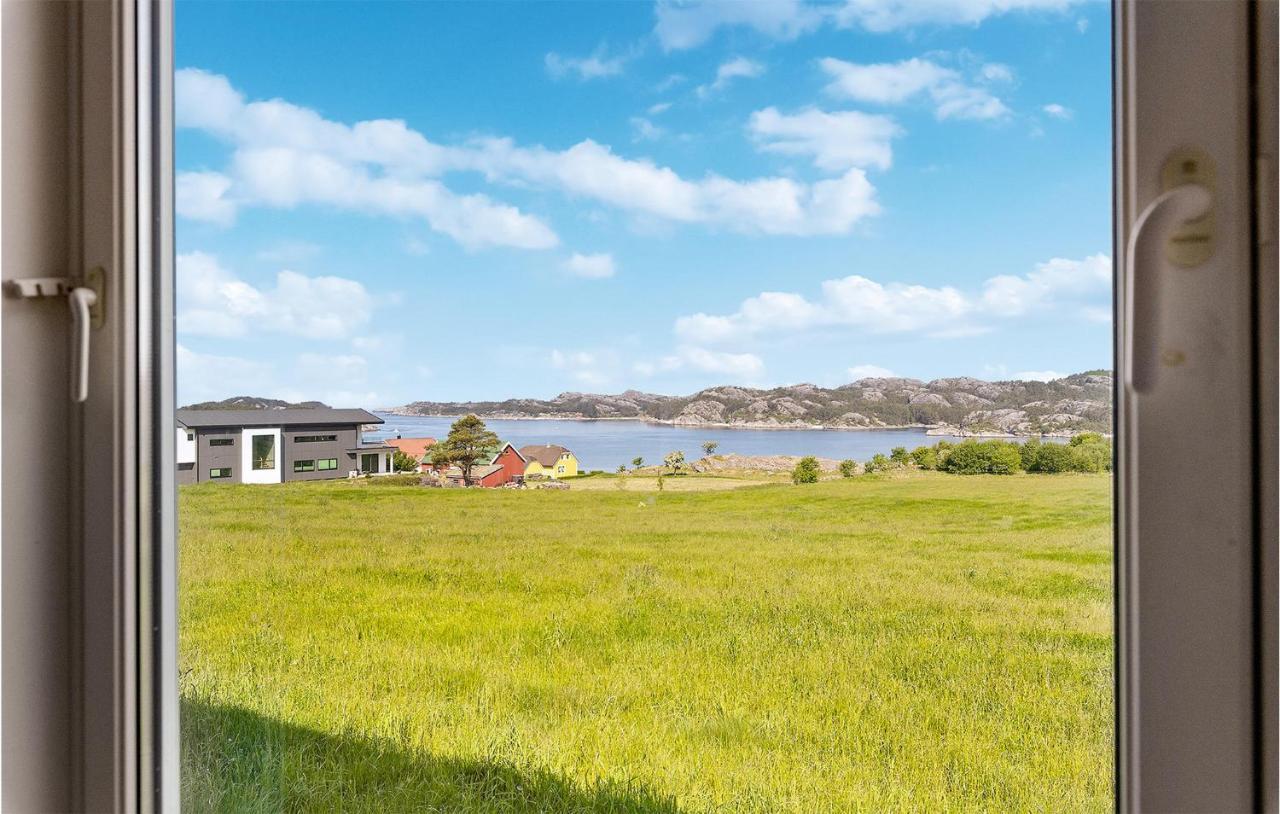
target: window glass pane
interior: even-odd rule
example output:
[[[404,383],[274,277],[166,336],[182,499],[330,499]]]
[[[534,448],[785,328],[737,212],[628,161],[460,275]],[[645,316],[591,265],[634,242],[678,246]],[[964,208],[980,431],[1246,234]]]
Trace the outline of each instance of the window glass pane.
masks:
[[[209,472],[209,477],[212,479],[231,478],[231,468],[212,468]]]
[[[271,435],[253,435],[252,440],[252,469],[257,470],[268,470],[275,468],[275,437]]]
[[[327,3],[177,3],[178,392],[197,437],[194,472],[222,472],[229,484],[179,486],[184,799],[188,811],[692,812],[1101,811],[1113,809],[1112,728],[1110,14],[1105,2],[891,1]]]

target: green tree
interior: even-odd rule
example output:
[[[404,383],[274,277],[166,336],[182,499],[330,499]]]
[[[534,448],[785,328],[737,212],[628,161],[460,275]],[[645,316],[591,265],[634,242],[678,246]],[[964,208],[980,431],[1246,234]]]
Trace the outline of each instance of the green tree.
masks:
[[[709,457],[714,454],[718,447],[718,443],[713,441],[707,441],[702,443],[701,447],[704,453],[704,456]]]
[[[927,446],[920,446],[912,450],[910,457],[913,463],[922,470],[936,470],[938,467],[938,453],[936,448]]]
[[[633,468],[639,469],[644,466],[644,461],[643,457],[636,457],[631,461]]]
[[[682,451],[677,450],[669,453],[665,456],[663,462],[665,466],[672,470],[673,473],[677,473],[685,466],[685,457]]]
[[[624,474],[628,471],[625,465],[619,465],[616,470],[617,474]]]
[[[864,466],[864,471],[868,473],[884,471],[890,468],[891,463],[888,457],[877,452]]]
[[[1042,444],[1038,438],[1031,438],[1022,444],[1020,451],[1021,464],[1023,469],[1028,472],[1037,471],[1037,460]]]
[[[839,470],[843,478],[852,478],[857,472],[857,462],[851,459],[841,460],[839,466]]]
[[[902,446],[892,448],[889,458],[894,464],[905,467],[909,463],[910,459],[907,449]]]
[[[393,471],[400,472],[413,472],[418,471],[419,463],[416,459],[400,450],[395,450],[392,461]]]
[[[973,440],[969,440],[952,448],[944,466],[945,470],[957,474],[1011,474],[1020,470],[1022,466],[1021,448],[1019,444],[996,440],[978,442]]]
[[[794,484],[806,484],[819,482],[820,468],[816,457],[812,456],[805,456],[798,461],[793,469],[792,478]]]
[[[437,466],[456,466],[461,470],[465,484],[471,483],[471,470],[489,451],[500,443],[498,436],[487,428],[483,421],[474,415],[467,415],[454,422],[445,440],[432,447],[431,461]]]

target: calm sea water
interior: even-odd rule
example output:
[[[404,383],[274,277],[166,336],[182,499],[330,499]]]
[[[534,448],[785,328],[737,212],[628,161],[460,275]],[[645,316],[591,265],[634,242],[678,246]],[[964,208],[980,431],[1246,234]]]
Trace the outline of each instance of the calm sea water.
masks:
[[[672,450],[682,450],[689,461],[702,457],[701,444],[706,441],[718,442],[717,454],[768,455],[811,455],[839,460],[848,458],[863,462],[877,453],[888,454],[893,447],[904,446],[909,449],[941,440],[961,441],[953,436],[927,436],[923,430],[767,430],[675,427],[634,421],[550,420],[490,420],[484,423],[504,440],[518,447],[529,444],[557,444],[574,451],[583,469],[612,471],[639,456],[648,464],[657,464]],[[379,431],[365,433],[370,440],[392,437],[445,437],[454,418],[405,416],[377,413],[386,422]]]

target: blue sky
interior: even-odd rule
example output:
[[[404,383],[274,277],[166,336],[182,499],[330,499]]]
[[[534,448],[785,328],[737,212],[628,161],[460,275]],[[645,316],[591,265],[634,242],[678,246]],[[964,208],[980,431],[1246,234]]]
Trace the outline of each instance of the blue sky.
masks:
[[[179,403],[248,393],[371,408],[428,400],[549,397],[563,391],[687,393],[708,385],[842,384],[865,375],[1043,377],[1110,365],[1110,36],[1107,4],[1060,0],[853,0],[763,3],[178,3],[176,15]]]

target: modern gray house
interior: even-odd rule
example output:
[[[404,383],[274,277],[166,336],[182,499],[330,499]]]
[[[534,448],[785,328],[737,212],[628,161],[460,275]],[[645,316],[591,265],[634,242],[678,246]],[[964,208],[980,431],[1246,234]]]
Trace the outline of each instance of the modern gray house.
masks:
[[[341,478],[354,474],[390,474],[394,448],[383,443],[364,443],[361,429],[366,425],[383,423],[382,419],[362,409],[296,409],[210,410],[177,409],[176,414],[177,484],[211,481],[230,483],[264,483]]]

